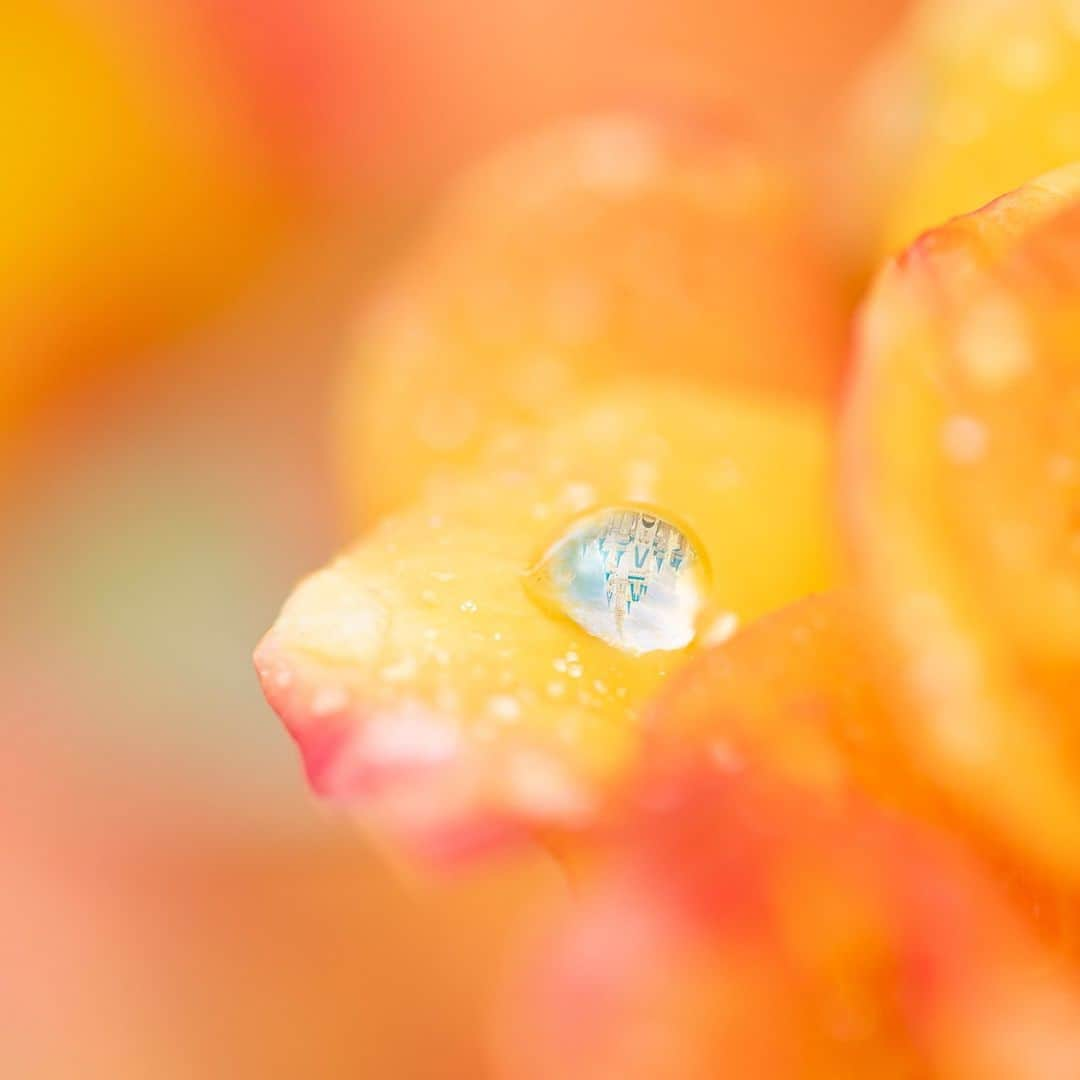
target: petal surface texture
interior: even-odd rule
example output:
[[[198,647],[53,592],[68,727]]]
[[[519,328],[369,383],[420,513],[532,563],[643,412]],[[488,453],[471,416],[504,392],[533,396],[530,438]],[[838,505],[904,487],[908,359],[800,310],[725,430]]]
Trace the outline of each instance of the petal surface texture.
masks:
[[[1076,720],[1080,712],[1080,326],[1076,313],[1080,300],[1080,169],[1058,171],[926,236],[882,272],[863,313],[858,337],[856,373],[843,424],[847,517],[869,618],[882,632],[884,669],[897,703],[897,733],[915,765],[975,821],[1041,870],[1074,887],[1080,879],[1080,764]]]
[[[784,175],[713,117],[628,114],[579,120],[514,143],[468,172],[361,322],[341,412],[343,470],[359,513],[371,516],[408,502],[448,465],[473,462],[493,432],[549,422],[584,388],[599,388],[626,376],[661,374],[691,385],[734,387],[797,399],[826,401],[834,398],[845,354],[844,312],[836,284],[800,213],[799,200]]]
[[[587,398],[551,428],[495,444],[487,461],[406,511],[386,518],[353,550],[300,585],[258,651],[257,660],[265,691],[301,746],[312,786],[326,796],[371,810],[417,838],[449,831],[451,836],[516,828],[521,823],[576,823],[588,817],[606,785],[633,763],[640,745],[639,708],[691,649],[629,652],[585,631],[572,617],[534,599],[527,578],[538,557],[588,510],[643,503],[680,522],[709,568],[701,634],[720,618],[750,619],[831,582],[836,562],[828,494],[833,470],[828,421],[818,406],[727,397],[651,380]]]

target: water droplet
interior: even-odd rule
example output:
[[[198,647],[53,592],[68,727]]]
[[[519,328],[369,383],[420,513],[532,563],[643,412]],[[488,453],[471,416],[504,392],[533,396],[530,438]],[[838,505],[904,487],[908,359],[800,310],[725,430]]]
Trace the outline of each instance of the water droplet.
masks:
[[[407,681],[413,678],[417,671],[417,662],[414,656],[406,655],[395,663],[387,666],[381,671],[381,678],[387,682],[400,682]]]
[[[735,747],[723,740],[718,740],[709,745],[709,756],[714,765],[723,772],[739,772],[745,764],[743,757]]]
[[[348,705],[349,701],[347,692],[343,688],[335,686],[328,686],[318,689],[312,697],[311,706],[311,713],[317,717],[323,717],[343,711]]]
[[[505,765],[507,779],[519,803],[547,819],[554,818],[569,822],[582,821],[593,809],[588,798],[568,773],[560,758],[553,758],[535,751],[519,750],[509,758]]]
[[[632,120],[619,118],[604,119],[594,122],[579,134],[577,147],[576,168],[581,182],[600,189],[616,192],[632,192],[649,184],[654,178],[661,163],[661,151],[652,132],[645,126]]]
[[[1034,91],[1050,83],[1056,76],[1058,59],[1048,38],[1033,36],[1016,36],[1011,39],[1008,47],[1002,51],[998,59],[999,76],[1010,88],[1020,91]]]
[[[594,504],[596,496],[592,485],[585,483],[571,483],[563,490],[562,501],[571,512],[582,512]]]
[[[488,711],[495,717],[506,722],[516,721],[520,717],[521,709],[519,701],[511,695],[493,695],[488,701]]]
[[[735,634],[739,627],[739,620],[737,615],[731,611],[719,614],[704,633],[701,644],[712,647],[720,645],[726,642]]]
[[[957,331],[957,351],[968,373],[980,389],[988,391],[1005,391],[1033,367],[1032,349],[1023,316],[1015,303],[995,292],[976,304],[961,321]]]
[[[984,456],[988,441],[988,434],[983,424],[973,417],[957,415],[947,419],[942,431],[942,442],[945,453],[952,462],[958,465],[971,465],[977,462]]]
[[[460,608],[461,611],[467,613],[474,613],[479,609],[474,600],[467,600],[461,603]]]
[[[624,651],[635,653],[686,648],[694,638],[696,619],[705,601],[708,587],[708,573],[702,550],[683,529],[645,506],[616,506],[578,518],[547,551],[526,577],[527,588],[539,604],[565,615],[594,636]]]

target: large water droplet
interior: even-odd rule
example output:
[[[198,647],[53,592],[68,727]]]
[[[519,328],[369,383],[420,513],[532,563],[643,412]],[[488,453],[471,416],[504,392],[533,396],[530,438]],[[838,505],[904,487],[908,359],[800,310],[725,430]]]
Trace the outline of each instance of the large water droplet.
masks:
[[[685,531],[647,507],[619,506],[596,511],[576,520],[545,552],[525,579],[530,594],[543,606],[562,612],[589,633],[618,648],[634,653],[685,648],[693,641],[698,616],[707,598],[708,572],[703,553]]]

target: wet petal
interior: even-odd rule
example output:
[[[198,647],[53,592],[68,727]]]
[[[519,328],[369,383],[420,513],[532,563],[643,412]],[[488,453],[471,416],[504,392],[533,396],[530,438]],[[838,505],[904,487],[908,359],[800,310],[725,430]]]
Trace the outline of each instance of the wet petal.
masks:
[[[656,509],[638,504],[627,504],[597,509],[571,522],[526,576],[526,587],[538,603],[555,613],[567,616],[593,636],[630,654],[683,649],[694,641],[710,587],[710,576],[702,545]]]
[[[638,751],[640,707],[686,651],[627,652],[592,634],[569,616],[537,603],[524,578],[541,553],[588,509],[645,501],[685,523],[712,570],[703,626],[719,611],[747,620],[830,581],[835,559],[827,494],[831,469],[826,410],[805,403],[752,401],[641,381],[581,402],[543,434],[493,444],[487,462],[404,513],[387,518],[351,552],[298,587],[256,657],[265,691],[301,746],[311,783],[321,794],[357,808],[426,852],[450,851],[519,834],[523,826],[578,825],[589,818],[605,788],[633,762]]]
[[[1076,541],[1080,494],[1073,465],[1080,457],[1080,330],[1075,313],[1080,295],[1080,212],[1076,207],[1080,176],[1075,168],[1053,174],[928,235],[882,273],[861,320],[854,388],[844,419],[848,518],[866,592],[866,615],[883,633],[884,668],[899,706],[897,732],[913,762],[987,831],[1051,876],[1074,886],[1080,878],[1080,762],[1074,720],[1080,699],[1080,546]]]
[[[927,776],[912,765],[898,732],[910,721],[910,705],[895,699],[890,672],[873,644],[875,623],[866,617],[860,597],[846,590],[803,599],[747,625],[722,643],[706,649],[665,685],[645,713],[646,750],[643,756],[653,774],[684,768],[688,756],[711,763],[721,774],[760,770],[788,780],[827,805],[856,795],[949,830],[978,851],[1020,915],[1059,953],[1072,952],[1080,939],[1080,922],[1073,892],[1030,872],[1025,860],[1017,860],[994,839],[979,834]]]
[[[861,790],[886,803],[913,808],[929,802],[924,782],[904,773],[886,717],[887,705],[871,664],[873,654],[857,600],[845,591],[805,598],[741,627],[732,626],[729,639],[704,650],[663,689],[644,715],[652,764],[659,769],[669,758],[679,765],[693,752],[720,768],[736,771],[760,764],[829,798]]]

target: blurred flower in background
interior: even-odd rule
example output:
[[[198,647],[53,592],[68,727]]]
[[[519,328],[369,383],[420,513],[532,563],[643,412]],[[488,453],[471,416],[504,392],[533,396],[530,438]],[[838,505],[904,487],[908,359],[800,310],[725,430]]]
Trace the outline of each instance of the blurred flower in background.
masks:
[[[844,209],[837,208],[837,227],[854,233],[861,256],[887,254],[911,242],[923,230],[977,207],[1044,172],[1080,158],[1080,17],[1072,0],[925,0],[915,5],[867,68],[851,110],[851,147],[836,175]]]
[[[848,298],[835,285],[842,269],[866,275],[877,253],[1070,157],[1076,24],[1067,4],[903,4],[658,0],[574,2],[256,0],[32,0],[9,13],[0,43],[0,597],[0,677],[9,731],[1,770],[10,799],[4,834],[0,1072],[16,1077],[488,1076],[489,1011],[519,912],[543,899],[571,918],[563,872],[538,850],[478,866],[450,881],[417,880],[371,841],[313,810],[287,738],[272,723],[250,670],[249,652],[294,582],[354,539],[354,530],[402,495],[418,452],[368,387],[367,353],[401,371],[394,331],[385,355],[357,348],[357,311],[418,265],[421,279],[435,262],[422,242],[451,174],[524,132],[583,113],[722,115],[726,140],[755,147],[754,184],[726,189],[689,169],[673,187],[696,207],[717,197],[726,238],[714,252],[692,214],[674,256],[644,262],[686,275],[671,296],[639,295],[614,344],[631,349],[656,316],[642,375],[666,375],[702,343],[697,383],[664,412],[664,430],[693,448],[744,432],[709,475],[721,492],[739,466],[758,478],[756,518],[698,491],[710,547],[733,521],[743,594],[737,609],[709,609],[717,645],[763,610],[834,581],[823,489]],[[811,421],[738,402],[715,432],[709,334],[732,338],[765,339],[773,356],[806,349]],[[466,290],[477,264],[495,281],[507,251],[523,251],[512,300],[546,278],[529,249],[530,217],[488,218],[481,188],[477,219],[492,231],[444,233],[443,279]],[[1036,948],[962,855],[954,893],[988,915],[974,926],[1005,1004]],[[540,224],[552,263],[572,256],[607,274],[602,256],[653,212],[637,210],[594,231],[588,214],[563,236],[561,211]],[[564,1045],[564,1014],[517,1012],[519,1039],[500,1059],[516,1075],[550,1075],[530,1039]],[[882,774],[873,748],[851,765],[857,735],[821,751],[813,733],[787,759],[800,783],[836,759],[857,778]],[[589,911],[613,912],[610,939],[637,948],[639,890],[606,876]],[[980,1012],[961,981],[941,999],[971,1022],[958,1059],[978,1061]],[[572,451],[611,369],[596,363],[594,395],[541,450]],[[449,367],[437,347],[427,388],[488,385],[485,368]],[[459,295],[448,287],[446,341],[488,344],[488,308],[459,340]],[[774,497],[790,447],[798,446],[807,507]],[[771,981],[791,941],[758,928],[750,940]],[[567,791],[559,776],[534,770],[527,802],[548,807]],[[743,940],[722,920],[694,922],[719,957]],[[892,882],[871,844],[839,869]],[[774,796],[709,788],[704,803],[774,806]],[[655,420],[633,395],[617,419],[630,439]],[[781,556],[745,559],[770,513],[792,523],[765,535]],[[697,478],[669,462],[658,473],[664,491],[691,492]],[[872,796],[911,810],[904,780],[889,774]],[[707,730],[703,742],[727,765],[751,752]],[[828,853],[843,827],[807,824],[808,847]],[[718,329],[708,284],[727,275],[727,329]],[[762,1002],[804,1002],[783,974],[762,990]],[[560,952],[521,1000],[561,985]],[[678,984],[663,1039],[679,1037],[686,1000]],[[612,976],[601,948],[580,970],[603,987]],[[1047,982],[1064,1015],[1073,1010],[1071,975]],[[733,276],[725,255],[757,252],[754,274]],[[580,659],[565,652],[546,682],[569,682]],[[663,327],[683,318],[678,355],[666,356]],[[517,452],[564,477],[527,437]],[[577,868],[578,853],[545,831],[541,837]],[[628,843],[610,865],[649,863]],[[1041,1034],[1038,1015],[1015,1038],[1024,1047]],[[693,882],[668,911],[680,927]],[[1021,876],[1024,897],[1057,887]],[[971,425],[956,434],[962,450],[980,437]],[[691,850],[677,821],[674,851]],[[793,232],[806,261],[788,259]],[[650,243],[672,226],[660,213]],[[778,586],[768,564],[792,574]]]

